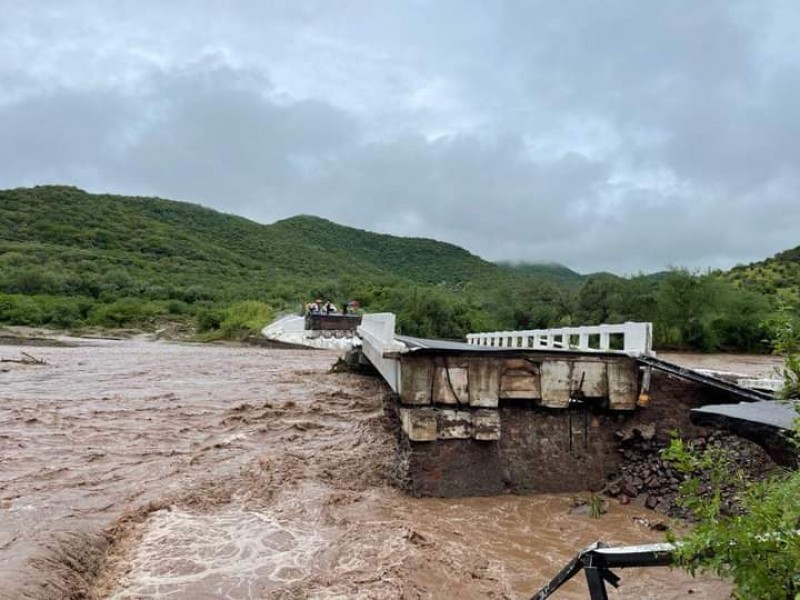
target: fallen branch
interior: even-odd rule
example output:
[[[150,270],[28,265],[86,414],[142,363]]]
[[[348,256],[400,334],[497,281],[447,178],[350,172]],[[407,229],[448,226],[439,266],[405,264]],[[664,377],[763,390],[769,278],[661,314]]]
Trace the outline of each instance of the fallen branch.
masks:
[[[36,357],[26,352],[21,352],[22,358],[20,359],[6,359],[4,358],[0,359],[0,363],[14,363],[30,365],[48,365],[47,361],[41,358]]]

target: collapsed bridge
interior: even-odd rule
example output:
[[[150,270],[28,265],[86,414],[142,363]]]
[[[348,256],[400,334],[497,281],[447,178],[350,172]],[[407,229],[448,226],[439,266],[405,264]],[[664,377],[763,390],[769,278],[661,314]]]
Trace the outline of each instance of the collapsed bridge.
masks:
[[[708,403],[772,401],[772,395],[655,358],[651,348],[652,326],[648,322],[554,330],[469,334],[467,343],[396,336],[394,314],[366,314],[358,330],[363,356],[376,368],[393,391],[400,432],[398,476],[413,494],[451,496],[520,492],[568,492],[602,488],[621,465],[620,440],[631,433],[666,436],[671,429],[691,430],[690,411]],[[669,386],[684,386],[677,401]]]

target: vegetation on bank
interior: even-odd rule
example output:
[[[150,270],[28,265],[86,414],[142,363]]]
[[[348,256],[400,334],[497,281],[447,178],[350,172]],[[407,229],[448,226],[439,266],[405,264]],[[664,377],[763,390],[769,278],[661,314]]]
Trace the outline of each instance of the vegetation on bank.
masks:
[[[742,599],[787,600],[800,598],[800,505],[797,501],[800,490],[800,470],[782,471],[763,481],[749,483],[739,474],[733,461],[729,460],[723,447],[709,446],[700,451],[675,438],[664,455],[687,478],[680,490],[683,505],[692,510],[697,522],[691,531],[681,538],[676,557],[678,564],[693,575],[699,572],[710,572],[734,582],[734,598]],[[721,489],[732,482],[738,483],[739,510],[732,514],[723,511]],[[711,483],[702,486],[698,473],[710,474]]]
[[[754,482],[745,478],[726,446],[706,445],[700,450],[676,435],[662,455],[685,478],[679,489],[679,502],[691,511],[697,521],[692,530],[680,539],[676,554],[677,563],[693,575],[699,572],[710,572],[733,581],[734,597],[742,600],[756,598],[767,600],[800,600],[800,504],[796,501],[800,494],[800,469],[782,470],[763,480]],[[800,411],[800,387],[797,382],[800,371],[800,329],[796,328],[788,306],[783,304],[775,320],[770,324],[774,349],[784,360],[782,397]],[[738,508],[726,511],[723,489],[735,485]],[[791,439],[800,452],[800,417],[795,420]],[[676,541],[675,535],[669,535],[669,541]]]
[[[165,320],[192,321],[204,337],[237,337],[258,329],[277,313],[297,311],[311,297],[358,301],[366,311],[395,311],[401,331],[410,335],[459,338],[472,331],[531,328],[647,320],[654,322],[657,346],[706,350],[767,351],[765,323],[776,317],[781,297],[797,297],[800,280],[800,250],[787,251],[770,260],[727,272],[696,274],[683,270],[624,278],[609,274],[581,275],[557,265],[493,264],[452,245],[426,239],[400,238],[341,226],[317,217],[301,216],[265,225],[190,204],[159,199],[93,195],[65,185],[0,191],[0,323],[71,328],[90,326],[156,328]]]

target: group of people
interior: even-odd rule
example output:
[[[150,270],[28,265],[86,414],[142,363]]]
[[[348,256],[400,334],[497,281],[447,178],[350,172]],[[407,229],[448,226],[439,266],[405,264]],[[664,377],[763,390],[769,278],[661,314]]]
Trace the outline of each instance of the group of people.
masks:
[[[306,305],[306,310],[307,314],[323,314],[327,315],[339,313],[337,306],[327,299],[323,304],[321,299],[318,298]],[[342,315],[353,314],[359,309],[359,303],[356,301],[348,301],[343,304]]]

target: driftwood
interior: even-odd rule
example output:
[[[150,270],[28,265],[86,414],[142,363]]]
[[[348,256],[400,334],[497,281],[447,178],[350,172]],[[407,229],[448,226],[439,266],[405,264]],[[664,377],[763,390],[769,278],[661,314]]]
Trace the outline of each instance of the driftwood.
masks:
[[[10,359],[0,358],[0,363],[14,363],[30,365],[48,365],[47,361],[41,358],[36,357],[26,352],[21,352],[22,358],[20,359]]]

